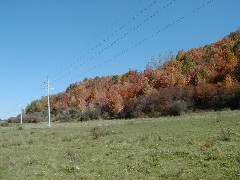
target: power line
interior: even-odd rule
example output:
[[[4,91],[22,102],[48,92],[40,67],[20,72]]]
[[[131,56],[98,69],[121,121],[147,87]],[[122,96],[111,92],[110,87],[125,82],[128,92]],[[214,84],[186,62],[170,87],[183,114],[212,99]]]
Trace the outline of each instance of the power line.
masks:
[[[216,0],[211,0],[203,4],[197,8],[189,12],[183,16],[174,21],[166,26],[159,30],[147,37],[136,43],[128,48],[117,54],[113,57],[109,59],[104,61],[104,62],[97,65],[82,73],[81,75],[83,75],[89,72],[94,70],[95,69],[100,67],[108,62],[113,60],[124,54],[130,50],[140,45],[146,41],[154,37],[165,30],[171,27],[185,19],[195,13],[201,9],[205,7],[214,1]],[[63,85],[73,80],[71,78],[63,83],[62,83],[58,85]]]
[[[52,78],[55,78],[56,77],[65,71],[70,68],[80,60],[82,58],[88,55],[88,54],[99,46],[100,46],[100,43],[103,42],[107,41],[110,37],[110,34],[108,37],[100,41],[102,42],[98,43],[92,47],[91,48],[91,50],[90,50],[79,58],[79,60],[78,59],[76,60],[66,67],[59,72],[55,74]],[[105,32],[110,28],[114,26],[115,24],[119,23],[120,20],[125,17],[127,13],[128,14],[140,4],[142,3],[142,0],[140,0],[136,3],[138,4],[133,6],[135,7],[130,8],[126,13],[122,15],[114,21],[108,26],[102,30],[103,31],[98,34],[103,34]],[[96,38],[93,40],[89,40],[91,41],[87,43],[86,42],[85,47],[87,46],[92,46],[94,42],[98,39]],[[118,33],[116,31],[116,30],[111,34],[115,33],[114,34]],[[150,3],[149,7],[151,5]],[[124,24],[122,27],[123,28]],[[156,2],[155,0],[154,2]],[[75,54],[77,54],[76,52]]]
[[[139,28],[144,24],[149,21],[163,10],[164,10],[174,3],[177,0],[174,0],[172,1],[158,10],[154,13],[152,14],[148,17],[132,28],[123,35],[114,40],[102,49],[99,51],[94,55],[88,59],[84,61],[80,64],[76,66],[72,69],[64,74],[54,81],[52,82],[56,82],[60,80],[61,79],[74,71],[88,62],[92,60],[97,56],[101,54],[109,48],[111,47],[127,36],[134,31]]]
[[[32,98],[38,95],[42,94],[42,91],[45,90],[45,85],[43,82],[39,87],[32,91],[31,90],[31,95],[28,99],[30,103],[31,102],[36,98]],[[100,43],[99,43],[92,48],[92,49],[85,54],[78,60],[77,60],[62,70],[58,73],[53,76],[54,77],[56,77],[65,71],[69,69],[75,64],[82,58],[85,56],[86,56],[92,51],[94,47],[97,48],[97,45],[100,46]],[[156,4],[158,2],[155,0],[153,2],[143,9],[142,10],[141,12],[136,15],[134,15],[132,19],[131,19],[126,23],[119,28],[123,29],[125,27],[133,21],[134,17],[139,16],[140,13],[142,13],[152,6]],[[134,9],[136,8],[136,4],[135,6],[131,8],[124,14],[107,27],[105,29],[103,32],[104,32],[108,29],[112,27],[119,22],[122,18],[128,14]],[[111,38],[110,37],[109,35],[108,37],[101,41],[102,42],[104,42]],[[113,36],[115,34],[120,30],[115,30],[111,35]],[[137,3],[137,5],[141,4],[142,2],[142,0],[139,0]],[[97,40],[95,39],[94,41],[87,43],[90,44]]]
[[[58,73],[52,77],[54,79],[61,74],[76,64],[83,58],[85,57],[96,49],[100,46],[105,42],[111,38],[117,33],[126,27],[131,23],[136,20],[136,18],[140,16],[142,14],[148,10],[154,5],[158,2],[155,0],[147,6],[131,18],[124,24],[118,28],[108,36],[93,47],[78,59],[62,70]],[[56,82],[59,78],[57,80],[53,80],[53,82]]]

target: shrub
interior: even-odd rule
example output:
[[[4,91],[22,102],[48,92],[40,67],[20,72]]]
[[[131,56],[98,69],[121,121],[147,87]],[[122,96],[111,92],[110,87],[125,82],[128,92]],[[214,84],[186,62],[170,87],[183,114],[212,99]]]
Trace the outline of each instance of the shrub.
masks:
[[[9,122],[7,123],[18,123],[20,121],[18,119],[14,117],[10,117],[7,121]]]
[[[23,127],[22,126],[18,126],[17,129],[18,130],[23,130]]]
[[[68,112],[62,111],[61,111],[57,113],[53,119],[52,117],[53,121],[63,122],[67,122],[74,121],[76,119],[77,115],[76,114],[72,115],[74,114],[70,114],[69,110]]]
[[[124,108],[120,114],[120,117],[125,118],[134,118],[141,117],[141,111],[138,107],[137,109],[138,100],[135,96],[134,98],[130,98],[129,100],[125,102],[125,104]]]
[[[136,108],[136,114],[134,114],[139,116],[139,117],[143,116],[154,117],[159,117],[161,114],[160,104],[160,100],[158,95],[154,93],[147,96],[142,96],[142,97],[138,99],[138,102]]]
[[[196,86],[195,91],[194,100],[196,108],[203,109],[219,109],[219,101],[218,90],[217,86],[213,84],[203,83]]]
[[[224,130],[224,128],[221,132],[221,140],[224,141],[230,141],[231,139],[231,134],[230,129]]]
[[[28,122],[29,123],[38,123],[44,120],[42,116],[35,114],[29,114],[24,117],[24,121]]]
[[[92,128],[91,132],[93,136],[94,139],[99,139],[97,138],[103,137],[109,135],[113,134],[112,133],[111,131],[106,129],[107,128],[101,127],[95,127],[93,128]]]
[[[220,90],[218,94],[219,94],[218,97],[219,95],[220,102],[218,103],[221,108],[230,108],[234,109],[239,108],[240,104],[239,103],[240,92],[239,88],[240,88],[238,84],[237,86],[227,89]]]
[[[0,121],[0,126],[3,127],[8,127],[9,125],[8,121]]]
[[[151,94],[146,95],[138,97],[131,98],[128,102],[127,100],[125,107],[123,111],[123,117],[127,118],[148,117],[158,117],[162,115],[179,115],[181,114],[189,108],[193,107],[193,100],[194,88],[191,86],[185,88],[177,87],[160,88],[159,91],[152,92]]]
[[[64,117],[66,114],[69,114],[72,120],[73,119],[79,119],[81,115],[81,113],[76,110],[74,109],[76,108],[70,108],[68,111],[63,113]]]
[[[92,120],[96,119],[100,119],[101,117],[102,112],[100,108],[99,107],[93,108],[88,107],[81,115],[79,120],[82,121]]]
[[[168,110],[168,114],[171,115],[175,116],[179,116],[187,110],[187,106],[185,102],[180,100],[176,101],[173,101],[173,102],[169,108]]]
[[[207,139],[206,141],[205,139],[203,146],[206,148],[210,148],[214,145],[214,141],[211,139]]]

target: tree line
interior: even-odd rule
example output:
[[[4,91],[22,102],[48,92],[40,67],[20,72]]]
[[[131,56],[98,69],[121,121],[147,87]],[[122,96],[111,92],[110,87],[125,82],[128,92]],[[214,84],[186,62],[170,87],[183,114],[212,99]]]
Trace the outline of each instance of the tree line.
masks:
[[[238,109],[240,105],[240,29],[223,38],[214,43],[198,48],[194,48],[188,51],[180,50],[176,56],[169,54],[166,62],[162,57],[152,62],[141,72],[130,70],[126,73],[122,75],[99,77],[91,79],[85,79],[81,82],[77,82],[70,85],[65,92],[57,94],[51,96],[51,112],[54,120],[59,121],[71,121],[75,120],[82,121],[94,119],[128,118],[147,117],[156,117],[168,115],[180,115],[185,112],[199,110],[220,110],[224,108]],[[47,97],[42,97],[41,99],[31,102],[26,109],[26,113],[28,117],[27,121],[42,121],[46,120],[47,102]],[[161,61],[165,61],[162,65]]]

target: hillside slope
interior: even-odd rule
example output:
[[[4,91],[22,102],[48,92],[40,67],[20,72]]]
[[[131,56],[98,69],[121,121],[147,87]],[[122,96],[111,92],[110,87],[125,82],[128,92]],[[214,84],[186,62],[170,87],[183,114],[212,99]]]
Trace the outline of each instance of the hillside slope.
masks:
[[[220,111],[222,112],[194,113],[186,114],[180,117],[169,117],[149,119],[135,119],[126,121],[114,120],[92,121],[81,123],[52,123],[52,128],[47,128],[48,123],[28,124],[26,123],[21,126],[23,130],[17,130],[15,125],[10,124],[9,127],[0,127],[0,173],[1,179],[16,179],[20,180],[31,179],[141,179],[227,179],[236,180],[240,178],[240,123],[239,121],[240,111]]]
[[[163,64],[156,67],[148,66],[143,72],[139,72],[132,70],[122,75],[102,77],[97,77],[93,79],[86,79],[81,82],[74,83],[69,86],[65,92],[57,94],[51,96],[51,112],[55,120],[65,121],[74,120],[84,120],[104,118],[122,118],[145,117],[156,117],[164,115],[178,115],[185,111],[200,109],[212,109],[216,110],[224,108],[229,108],[236,109],[240,107],[239,96],[240,98],[240,87],[239,83],[240,77],[240,30],[239,30],[212,44],[198,48],[194,48],[186,52],[182,49],[176,57],[170,56],[169,60]],[[27,121],[39,121],[44,120],[47,108],[47,100],[44,96],[41,100],[33,101],[26,110],[28,116]]]

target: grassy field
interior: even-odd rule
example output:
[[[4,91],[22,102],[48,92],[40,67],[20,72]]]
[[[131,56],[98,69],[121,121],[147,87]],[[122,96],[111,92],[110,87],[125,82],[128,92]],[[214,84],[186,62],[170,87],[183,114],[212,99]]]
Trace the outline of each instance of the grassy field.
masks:
[[[81,123],[53,123],[51,129],[47,128],[47,124],[24,124],[23,126],[13,125],[6,127],[0,127],[0,179],[15,179],[19,180],[24,179],[103,179],[213,179],[240,179],[240,111],[224,111],[220,112],[215,112],[188,114],[178,117],[167,117],[151,119],[116,120],[92,121]]]

